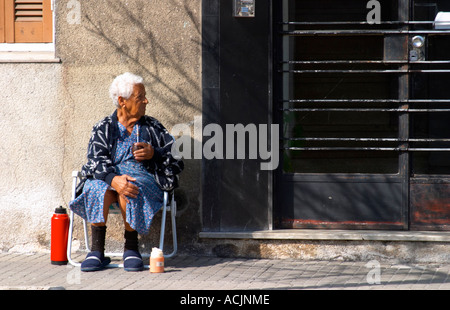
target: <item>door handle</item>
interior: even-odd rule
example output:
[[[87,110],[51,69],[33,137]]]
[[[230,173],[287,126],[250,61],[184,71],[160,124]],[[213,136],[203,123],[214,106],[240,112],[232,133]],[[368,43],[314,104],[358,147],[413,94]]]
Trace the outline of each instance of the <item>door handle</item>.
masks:
[[[410,47],[409,60],[412,62],[425,60],[426,43],[426,39],[424,36],[416,35],[411,38],[410,43]]]

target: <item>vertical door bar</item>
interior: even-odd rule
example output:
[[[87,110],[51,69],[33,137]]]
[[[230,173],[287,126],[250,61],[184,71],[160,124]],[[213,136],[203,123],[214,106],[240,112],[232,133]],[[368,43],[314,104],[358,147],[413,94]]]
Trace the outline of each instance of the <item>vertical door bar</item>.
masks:
[[[399,172],[402,178],[402,204],[403,210],[402,215],[403,217],[404,229],[408,229],[408,221],[407,219],[409,202],[409,187],[410,165],[410,155],[408,151],[409,127],[409,112],[401,112],[399,115],[399,137],[400,141],[403,141],[399,147],[404,150],[400,152],[399,159]],[[404,109],[409,109],[409,103],[407,102],[409,99],[409,73],[399,75],[399,84],[398,99],[406,101],[401,108]],[[399,0],[398,5],[398,19],[400,22],[409,21],[410,9],[410,0]],[[409,35],[402,35],[398,38],[403,41],[403,50],[406,54],[404,58],[409,59]],[[401,70],[408,70],[409,66],[410,65],[406,64],[400,67]],[[405,24],[402,28],[402,30],[408,30],[409,25]]]

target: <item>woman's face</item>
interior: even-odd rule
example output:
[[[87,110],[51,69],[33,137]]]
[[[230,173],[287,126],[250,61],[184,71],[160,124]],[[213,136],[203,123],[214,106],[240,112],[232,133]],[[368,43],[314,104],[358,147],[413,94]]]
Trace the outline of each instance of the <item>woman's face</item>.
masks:
[[[143,84],[136,84],[133,88],[133,92],[129,99],[123,99],[123,103],[124,103],[122,108],[125,109],[127,115],[131,117],[135,117],[138,119],[145,115],[145,110],[148,103],[146,96],[146,92],[145,88]]]

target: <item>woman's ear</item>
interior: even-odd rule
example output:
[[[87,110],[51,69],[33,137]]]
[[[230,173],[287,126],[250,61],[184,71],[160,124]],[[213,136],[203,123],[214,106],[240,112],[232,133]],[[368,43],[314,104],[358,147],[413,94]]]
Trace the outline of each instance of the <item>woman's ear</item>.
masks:
[[[121,96],[118,97],[119,108],[122,108],[125,104],[124,100],[125,102],[125,99]]]

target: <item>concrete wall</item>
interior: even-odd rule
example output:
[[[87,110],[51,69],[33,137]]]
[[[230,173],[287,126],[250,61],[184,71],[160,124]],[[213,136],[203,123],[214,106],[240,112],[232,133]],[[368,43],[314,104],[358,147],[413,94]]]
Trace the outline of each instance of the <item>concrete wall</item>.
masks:
[[[1,164],[0,177],[0,249],[16,249],[34,247],[47,247],[49,239],[49,220],[54,208],[63,202],[64,190],[63,161],[66,150],[64,146],[64,101],[60,93],[61,73],[61,67],[57,64],[2,64],[0,66],[0,87],[1,91],[0,128],[2,135],[0,142],[0,160]]]
[[[69,1],[57,0],[55,9],[56,57],[61,59],[61,63],[0,63],[0,103],[0,129],[2,133],[0,148],[0,250],[48,250],[50,245],[50,221],[54,208],[60,205],[67,206],[70,200],[71,172],[80,168],[85,161],[86,149],[92,126],[103,117],[112,113],[115,109],[109,98],[108,89],[114,77],[126,71],[134,72],[144,77],[149,103],[146,114],[156,117],[170,130],[175,124],[192,122],[195,115],[201,115],[201,30],[200,26],[201,0],[88,0],[78,1],[81,11],[67,5]],[[181,187],[177,192],[180,220],[180,242],[192,243],[199,228],[199,216],[200,166],[198,161],[187,160],[181,178]],[[108,223],[108,247],[114,250],[123,247],[123,227],[119,216]],[[148,246],[155,246],[159,236],[156,228],[142,241]],[[75,237],[80,238],[82,233],[78,230]],[[154,224],[160,224],[157,217]]]

